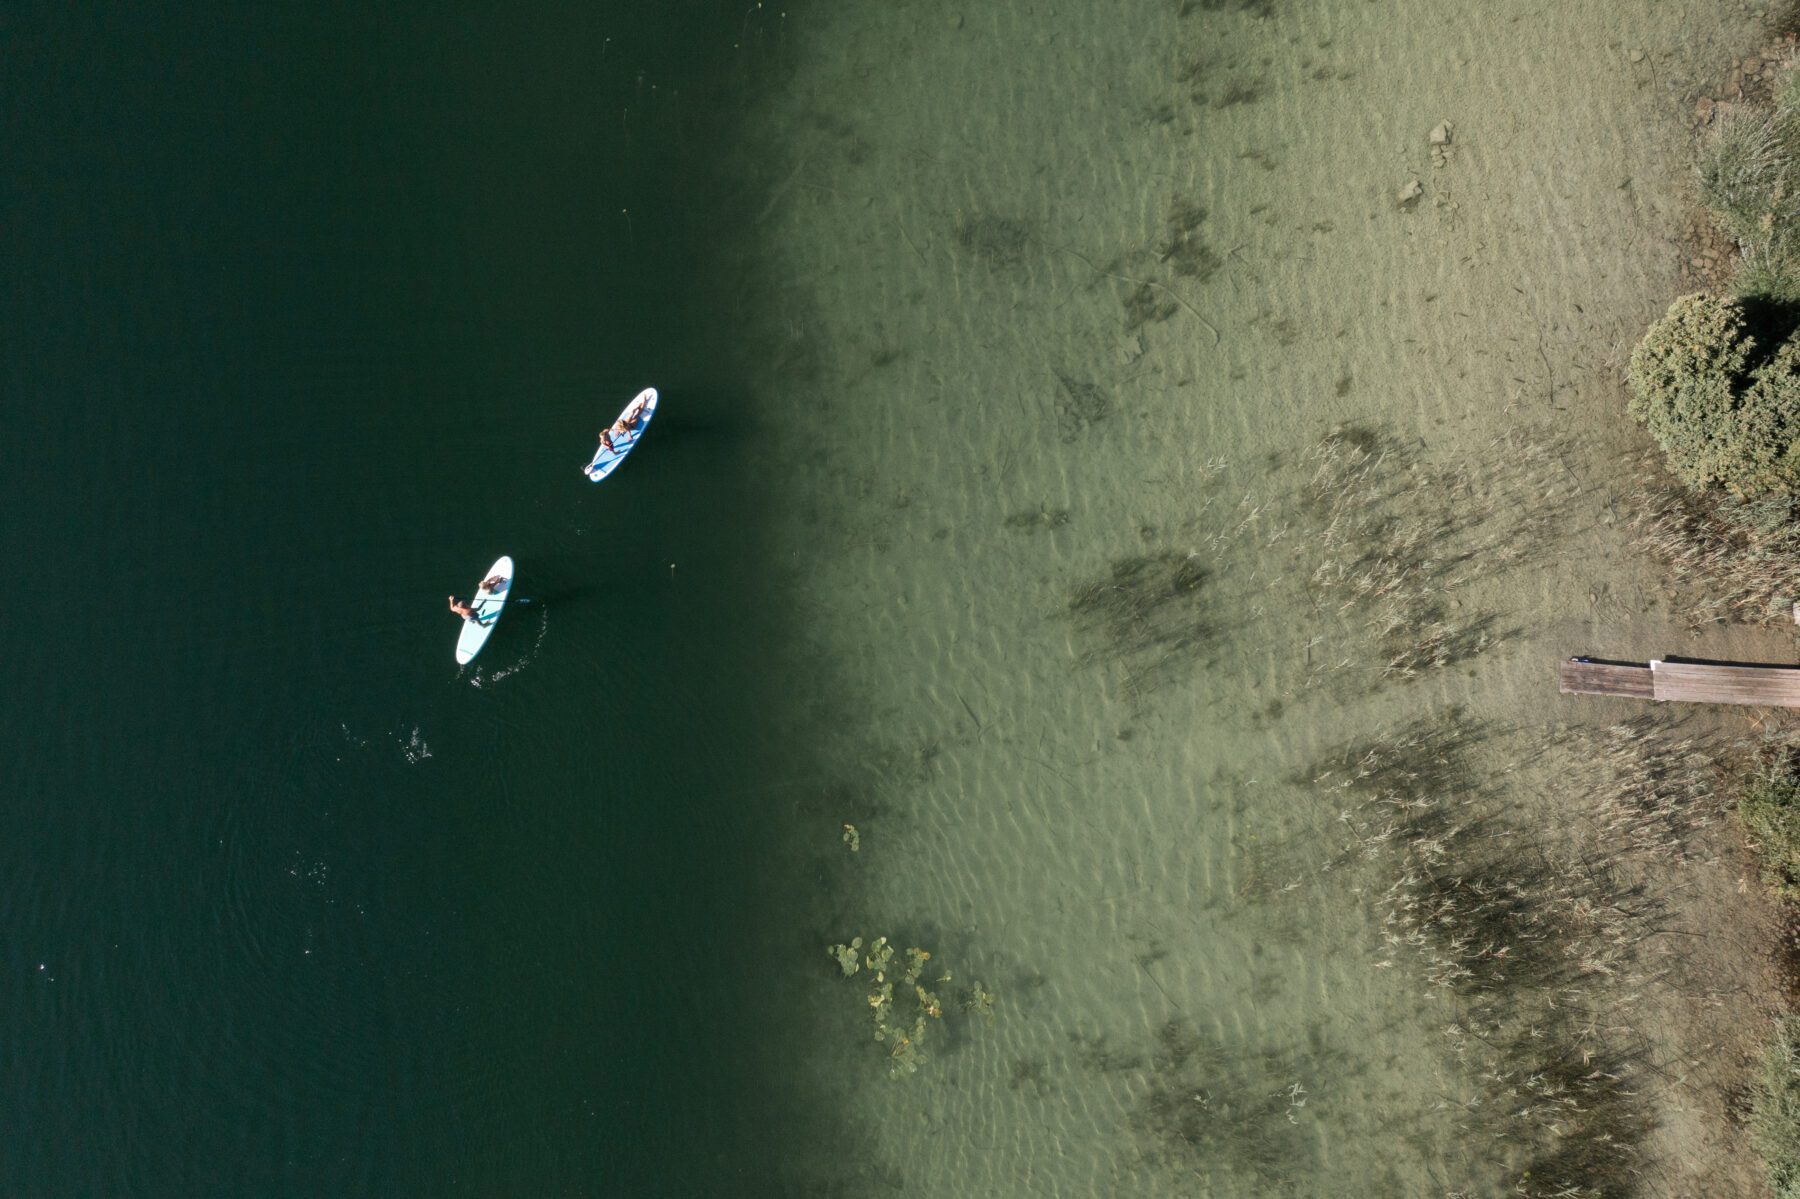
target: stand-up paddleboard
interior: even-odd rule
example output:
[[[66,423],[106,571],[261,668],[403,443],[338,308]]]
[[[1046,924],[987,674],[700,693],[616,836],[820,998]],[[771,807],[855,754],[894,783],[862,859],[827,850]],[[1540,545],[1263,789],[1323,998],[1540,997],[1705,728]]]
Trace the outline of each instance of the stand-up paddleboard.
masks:
[[[602,443],[592,461],[583,469],[590,481],[599,482],[613,472],[644,436],[656,409],[658,398],[657,389],[647,388],[638,394],[620,414],[620,420],[641,404],[641,418],[633,430],[626,434],[614,436],[611,449]]]
[[[466,664],[479,653],[498,622],[512,590],[514,566],[511,556],[501,556],[489,569],[483,580],[499,576],[500,580],[494,588],[480,587],[470,605],[477,614],[475,619],[465,619],[456,648],[456,662]]]

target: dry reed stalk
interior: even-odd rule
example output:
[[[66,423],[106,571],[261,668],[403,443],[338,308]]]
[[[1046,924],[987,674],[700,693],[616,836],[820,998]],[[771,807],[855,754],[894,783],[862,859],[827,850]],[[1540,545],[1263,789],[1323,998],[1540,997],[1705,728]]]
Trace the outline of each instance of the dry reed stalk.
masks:
[[[1668,479],[1659,487],[1642,492],[1633,503],[1639,514],[1632,523],[1640,543],[1665,564],[1675,582],[1699,594],[1689,599],[1683,615],[1694,626],[1733,620],[1765,624],[1789,623],[1793,603],[1800,598],[1800,527],[1789,504],[1746,504],[1723,496],[1692,494]]]
[[[1455,1100],[1473,1145],[1521,1196],[1628,1194],[1636,1182],[1640,1145],[1653,1123],[1642,1095],[1647,1050],[1625,1013],[1666,970],[1648,940],[1658,931],[1656,904],[1638,893],[1630,878],[1687,854],[1693,832],[1712,818],[1716,766],[1706,747],[1659,718],[1647,717],[1558,742],[1582,767],[1569,788],[1581,836],[1519,823],[1492,780],[1514,772],[1515,765],[1482,766],[1495,745],[1495,731],[1454,712],[1341,747],[1303,774],[1337,804],[1352,839],[1349,858],[1386,877],[1372,892],[1381,918],[1378,966],[1408,961],[1425,990],[1456,1013],[1444,1026],[1449,1051],[1471,1071],[1476,1093]]]

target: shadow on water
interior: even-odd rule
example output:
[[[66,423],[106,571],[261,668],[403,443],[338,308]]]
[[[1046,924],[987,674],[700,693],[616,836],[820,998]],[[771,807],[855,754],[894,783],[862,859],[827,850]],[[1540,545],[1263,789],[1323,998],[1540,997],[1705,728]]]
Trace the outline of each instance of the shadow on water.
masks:
[[[711,454],[752,450],[760,429],[752,414],[757,408],[757,398],[741,390],[712,388],[705,397],[684,396],[681,406],[671,406],[659,419],[655,430],[657,452],[674,455]]]
[[[524,592],[514,600],[515,604],[525,607],[539,608],[547,612],[555,609],[576,606],[579,602],[595,595],[598,591],[594,586],[564,585],[544,590],[535,590]]]

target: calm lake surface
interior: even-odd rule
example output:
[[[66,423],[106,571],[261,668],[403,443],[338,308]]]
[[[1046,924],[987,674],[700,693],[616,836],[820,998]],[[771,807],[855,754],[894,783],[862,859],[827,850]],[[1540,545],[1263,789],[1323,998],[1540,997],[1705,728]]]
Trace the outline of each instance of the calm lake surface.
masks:
[[[0,21],[4,166],[0,488],[16,618],[0,626],[11,708],[0,735],[0,1193],[10,1196],[643,1195],[1320,1196],[1755,1193],[1756,1169],[1732,1111],[1769,984],[1721,930],[1749,901],[1681,739],[1700,730],[1551,694],[1549,663],[1574,652],[1773,659],[1792,643],[1723,631],[1696,641],[1628,531],[1645,444],[1621,418],[1617,362],[1679,287],[1694,100],[1772,35],[1773,8],[1643,0],[1113,3],[611,4],[116,11],[16,5]],[[825,947],[857,936],[930,949],[935,994],[917,1075],[891,1081],[863,981],[841,978]],[[519,597],[474,667],[457,669],[445,593],[466,594],[502,552],[519,562]],[[581,477],[599,427],[647,384],[664,396],[644,449],[600,487]]]
[[[605,4],[524,8],[182,6],[178,13],[23,5],[5,17],[5,419],[0,464],[16,598],[32,614],[1,633],[13,704],[0,738],[9,791],[0,828],[0,1191],[19,1196],[726,1193],[774,1125],[746,1102],[742,939],[764,826],[741,798],[757,777],[758,662],[779,636],[758,586],[759,456],[708,305],[708,256],[731,196],[710,165],[776,48],[738,6]],[[511,610],[474,670],[456,669],[445,593],[466,594],[503,551],[538,606]],[[647,383],[666,396],[649,453],[597,488],[580,476],[599,427]]]

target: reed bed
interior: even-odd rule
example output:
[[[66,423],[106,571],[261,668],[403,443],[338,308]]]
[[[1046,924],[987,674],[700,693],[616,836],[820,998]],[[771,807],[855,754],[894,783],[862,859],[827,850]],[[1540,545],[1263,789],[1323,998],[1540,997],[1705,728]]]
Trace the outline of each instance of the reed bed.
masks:
[[[1634,530],[1639,543],[1664,564],[1673,580],[1689,593],[1680,614],[1693,627],[1732,621],[1769,625],[1790,623],[1794,603],[1800,600],[1800,524],[1791,499],[1747,504],[1722,493],[1694,493],[1669,482],[1664,488],[1643,491],[1635,500]]]
[[[1571,792],[1592,799],[1581,811],[1589,850],[1632,860],[1683,863],[1693,854],[1694,834],[1711,823],[1718,810],[1719,746],[1705,739],[1682,732],[1686,722],[1658,715],[1641,715],[1597,731],[1584,731],[1575,738],[1576,765],[1571,774]]]
[[[1370,871],[1381,925],[1377,967],[1404,970],[1447,1008],[1446,1042],[1473,1089],[1444,1101],[1460,1107],[1475,1176],[1504,1172],[1520,1196],[1629,1195],[1637,1184],[1638,1149],[1653,1124],[1641,1094],[1648,1067],[1644,1042],[1630,1024],[1631,1006],[1664,966],[1648,942],[1659,930],[1660,908],[1634,879],[1688,853],[1695,831],[1711,819],[1716,768],[1704,745],[1652,717],[1566,738],[1496,728],[1454,710],[1340,746],[1303,773],[1338,809],[1350,843],[1339,867]],[[1566,754],[1576,810],[1567,813],[1568,828],[1518,820],[1496,782],[1519,770],[1500,751],[1524,738],[1515,750],[1525,761]]]
[[[1127,693],[1135,696],[1146,690],[1153,679],[1206,658],[1219,635],[1219,623],[1207,591],[1212,576],[1198,554],[1169,551],[1153,555],[1134,555],[1113,560],[1105,577],[1078,586],[1072,593],[1067,611],[1095,646],[1085,654],[1086,661],[1113,660],[1125,664]]]
[[[1151,1059],[1147,1090],[1133,1112],[1131,1126],[1146,1164],[1208,1179],[1218,1194],[1286,1194],[1288,1180],[1310,1177],[1317,1168],[1315,1142],[1309,1119],[1307,1077],[1322,1063],[1306,1062],[1291,1054],[1230,1043],[1203,1032],[1186,1019],[1173,1019],[1160,1028]]]
[[[1126,693],[1134,698],[1208,660],[1228,632],[1236,636],[1268,616],[1270,587],[1301,585],[1317,631],[1306,649],[1304,688],[1339,681],[1355,686],[1410,681],[1486,652],[1518,632],[1478,605],[1479,584],[1555,543],[1572,486],[1560,481],[1553,444],[1518,434],[1502,439],[1474,463],[1430,466],[1413,447],[1366,425],[1334,429],[1296,457],[1304,474],[1293,497],[1272,501],[1252,490],[1225,492],[1229,463],[1215,459],[1194,470],[1195,491],[1205,494],[1193,515],[1171,532],[1192,547],[1116,556],[1103,574],[1071,587],[1065,612],[1088,642],[1083,661],[1123,664]],[[1300,569],[1271,572],[1274,555],[1287,553]],[[1009,519],[1009,527],[1036,527],[1041,514],[1032,512]],[[1143,538],[1154,543],[1164,535],[1146,527]]]
[[[1314,556],[1307,579],[1307,594],[1315,611],[1351,619],[1373,636],[1382,679],[1404,681],[1481,654],[1511,635],[1493,612],[1466,608],[1464,597],[1475,583],[1524,560],[1530,551],[1553,543],[1565,490],[1552,480],[1553,450],[1547,443],[1509,437],[1501,451],[1473,464],[1429,465],[1409,446],[1380,431],[1359,425],[1336,429],[1313,446],[1305,458],[1311,472],[1301,494],[1301,511],[1313,527],[1305,543]]]

